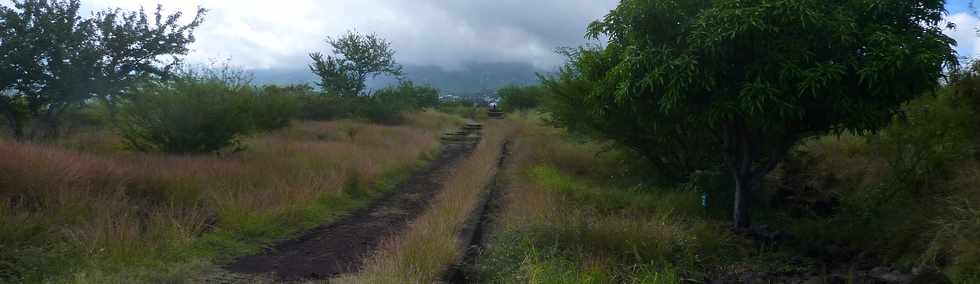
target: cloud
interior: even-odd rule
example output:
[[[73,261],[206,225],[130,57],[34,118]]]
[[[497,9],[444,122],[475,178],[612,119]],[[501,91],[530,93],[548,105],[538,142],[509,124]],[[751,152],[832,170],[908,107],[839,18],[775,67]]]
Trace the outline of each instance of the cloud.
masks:
[[[523,62],[547,69],[561,63],[563,59],[553,52],[556,47],[577,46],[587,42],[583,36],[587,24],[603,16],[617,4],[617,0],[378,0],[82,0],[85,9],[98,10],[116,7],[130,10],[162,4],[166,10],[190,13],[200,6],[210,10],[205,22],[196,34],[198,40],[192,47],[194,51],[188,57],[190,61],[201,63],[229,59],[232,64],[251,69],[276,68],[305,68],[309,60],[307,53],[315,51],[329,51],[323,40],[328,36],[338,36],[351,29],[364,33],[377,33],[392,42],[398,52],[397,59],[404,64],[435,65],[450,68],[462,67],[465,62]],[[951,1],[949,7],[955,12],[946,19],[958,27],[945,32],[958,41],[957,50],[961,56],[976,57],[980,52],[976,28],[980,27],[980,18],[962,9],[962,1]]]
[[[980,44],[978,44],[978,28],[980,28],[980,20],[975,15],[965,12],[960,12],[947,17],[946,21],[955,25],[955,28],[951,30],[947,30],[945,33],[957,41],[956,49],[960,56],[974,58],[980,55]]]
[[[307,53],[314,51],[328,51],[324,39],[328,36],[338,36],[351,29],[364,33],[376,33],[391,41],[398,53],[397,60],[407,64],[436,65],[451,68],[458,67],[469,61],[496,62],[524,62],[547,68],[559,64],[562,59],[553,52],[556,47],[575,46],[588,42],[583,37],[587,24],[601,17],[616,5],[617,0],[545,0],[533,1],[511,0],[484,1],[402,0],[275,0],[83,0],[85,7],[91,10],[119,7],[130,10],[162,4],[167,11],[192,11],[199,5],[210,10],[205,22],[196,34],[198,41],[192,46],[194,50],[188,59],[198,62],[228,59],[234,64],[248,68],[303,68],[308,62]]]

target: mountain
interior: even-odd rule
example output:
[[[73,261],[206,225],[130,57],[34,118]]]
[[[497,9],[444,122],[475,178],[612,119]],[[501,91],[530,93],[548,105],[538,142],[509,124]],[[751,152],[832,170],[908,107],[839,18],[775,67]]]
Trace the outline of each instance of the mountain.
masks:
[[[537,73],[545,74],[549,71],[524,63],[501,63],[472,62],[464,64],[460,69],[446,69],[438,66],[410,65],[402,66],[406,78],[416,83],[429,84],[436,88],[441,89],[446,95],[470,96],[478,94],[490,95],[498,88],[508,85],[529,85],[538,83]],[[300,69],[274,69],[250,70],[254,77],[254,82],[258,84],[275,84],[282,85],[307,83],[313,85],[318,79],[306,68]],[[380,77],[368,80],[368,89],[377,89],[397,83],[394,78]]]

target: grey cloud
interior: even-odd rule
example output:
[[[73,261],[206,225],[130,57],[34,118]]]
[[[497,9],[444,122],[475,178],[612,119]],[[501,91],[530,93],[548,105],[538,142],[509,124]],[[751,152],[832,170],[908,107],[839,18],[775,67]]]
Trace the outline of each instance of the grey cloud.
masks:
[[[588,23],[601,17],[616,5],[617,0],[542,0],[536,1],[502,0],[493,1],[485,0],[335,0],[327,1],[305,0],[198,0],[82,0],[86,5],[94,10],[117,6],[128,9],[163,4],[165,8],[188,11],[199,5],[211,10],[204,25],[197,33],[198,42],[194,46],[195,52],[188,57],[190,61],[230,58],[231,63],[247,68],[303,68],[308,62],[306,54],[312,51],[328,51],[323,39],[341,34],[347,30],[378,33],[391,41],[398,51],[398,60],[406,64],[433,65],[454,68],[471,61],[527,63],[546,68],[559,64],[561,60],[553,51],[559,46],[575,46],[585,43],[584,30]]]

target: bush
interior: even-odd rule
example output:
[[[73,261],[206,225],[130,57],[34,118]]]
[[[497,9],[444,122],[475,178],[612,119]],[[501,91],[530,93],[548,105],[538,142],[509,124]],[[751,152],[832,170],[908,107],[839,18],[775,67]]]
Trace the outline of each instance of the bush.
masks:
[[[498,96],[501,98],[500,105],[504,110],[513,111],[522,111],[536,108],[541,104],[541,100],[544,96],[544,89],[539,86],[512,86],[514,85],[501,88],[497,92]]]
[[[124,105],[119,126],[123,137],[128,146],[135,150],[147,152],[161,152],[177,154],[191,154],[213,152],[229,146],[240,146],[240,137],[250,133],[254,130],[249,112],[242,103],[247,96],[245,89],[233,88],[221,81],[204,81],[193,79],[182,79],[170,84],[146,88]]]
[[[300,108],[300,98],[292,87],[265,86],[243,101],[243,108],[249,112],[256,131],[271,131],[288,127],[293,119],[298,116]]]
[[[353,118],[362,118],[372,122],[384,124],[396,124],[402,122],[402,113],[420,110],[431,107],[437,107],[439,103],[439,95],[438,90],[426,85],[417,85],[409,81],[405,81],[398,85],[378,90],[369,96],[312,95],[312,91],[302,97],[301,118],[315,120],[329,120]]]
[[[327,121],[353,117],[356,112],[357,105],[354,99],[337,96],[315,95],[305,95],[301,97],[300,118],[308,120]]]
[[[270,131],[287,127],[298,112],[300,105],[299,97],[293,95],[289,88],[269,87],[258,89],[220,77],[188,75],[177,80],[143,88],[124,105],[118,126],[127,146],[135,150],[147,152],[160,152],[176,154],[196,154],[212,152],[229,147],[241,148],[240,137],[259,131]]]

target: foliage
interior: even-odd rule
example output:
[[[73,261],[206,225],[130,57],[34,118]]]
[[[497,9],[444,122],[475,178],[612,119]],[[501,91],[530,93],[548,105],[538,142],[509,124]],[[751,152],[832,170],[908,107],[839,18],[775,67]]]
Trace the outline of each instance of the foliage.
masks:
[[[903,103],[937,86],[944,66],[956,64],[951,38],[943,34],[944,0],[880,1],[869,4],[862,0],[834,1],[805,0],[783,1],[653,1],[629,0],[622,2],[603,19],[590,25],[588,35],[595,38],[607,37],[610,43],[604,48],[579,49],[555,88],[566,93],[558,98],[574,97],[565,106],[584,106],[583,111],[605,114],[624,113],[622,127],[609,129],[593,128],[637,150],[651,147],[634,146],[645,137],[664,137],[677,143],[683,153],[717,153],[735,179],[735,227],[749,227],[749,197],[753,190],[799,140],[826,132],[877,130],[888,123]],[[645,153],[652,160],[663,160],[664,152]],[[637,132],[638,140],[616,133]]]
[[[385,75],[401,76],[401,66],[396,63],[394,59],[395,52],[389,42],[375,34],[362,35],[348,30],[348,33],[338,38],[327,38],[326,42],[333,48],[334,55],[325,56],[321,53],[311,53],[310,56],[314,63],[310,66],[311,71],[318,76],[321,80],[318,84],[327,95],[342,96],[358,96],[366,89],[365,83],[369,76]]]
[[[62,115],[94,99],[98,99],[110,106],[109,110],[115,110],[114,105],[128,94],[125,90],[146,79],[166,77],[178,61],[175,57],[189,52],[187,46],[194,41],[193,32],[203,21],[204,9],[199,9],[190,23],[180,24],[182,13],[168,15],[162,14],[162,7],[158,6],[151,21],[145,11],[127,12],[117,9],[98,12],[88,19],[79,16],[80,4],[78,0],[23,0],[13,2],[13,7],[0,6],[0,57],[5,68],[0,88],[4,93],[0,102],[0,111],[4,112],[13,135],[20,139],[42,135],[50,138],[57,137]],[[44,127],[36,127],[32,133],[25,133],[30,120],[36,120]],[[174,56],[173,60],[165,59],[167,55]]]
[[[248,101],[248,89],[231,86],[222,81],[191,79],[184,78],[157,86],[149,86],[140,90],[139,96],[134,96],[123,108],[119,126],[124,139],[131,148],[141,151],[180,154],[195,154],[213,152],[230,146],[241,147],[240,140],[243,136],[253,132],[252,119],[244,103]]]
[[[293,119],[299,115],[301,101],[294,86],[281,87],[277,86],[266,86],[256,89],[253,94],[246,99],[243,108],[250,111],[250,117],[254,125],[255,130],[262,131],[272,131],[288,127],[291,123]]]
[[[302,91],[297,93],[306,94],[302,96],[301,117],[305,119],[318,120],[329,120],[351,118],[362,118],[374,122],[384,124],[396,124],[401,122],[403,113],[417,111],[438,105],[439,90],[427,85],[417,85],[410,81],[404,81],[397,85],[378,90],[368,96],[324,96],[312,94],[312,92]]]
[[[299,117],[306,120],[312,120],[327,121],[354,117],[357,110],[357,103],[360,97],[321,96],[323,95],[306,95],[300,96],[301,104]]]
[[[544,89],[540,86],[523,86],[510,85],[501,88],[497,90],[497,95],[501,98],[500,107],[508,111],[522,111],[537,108],[540,104],[541,98],[543,97]]]
[[[301,87],[284,87],[268,86],[260,88],[253,87],[244,73],[225,68],[221,69],[185,70],[174,80],[148,84],[143,87],[123,105],[118,126],[128,147],[141,151],[180,154],[195,154],[212,152],[233,146],[237,150],[243,149],[240,140],[243,136],[262,131],[271,131],[287,127],[298,114],[301,101],[295,92],[302,91]]]
[[[592,95],[607,68],[602,61],[602,50],[594,48],[564,49],[565,55],[569,56],[570,61],[555,77],[542,77],[542,83],[548,94],[544,100],[544,111],[548,113],[550,122],[567,129],[572,132],[611,141],[649,160],[655,169],[655,173],[671,181],[678,182],[685,180],[689,174],[695,171],[711,167],[718,161],[712,153],[710,145],[711,137],[698,129],[685,127],[687,118],[680,113],[667,115],[648,109],[649,104],[636,101],[617,100],[615,97]]]

